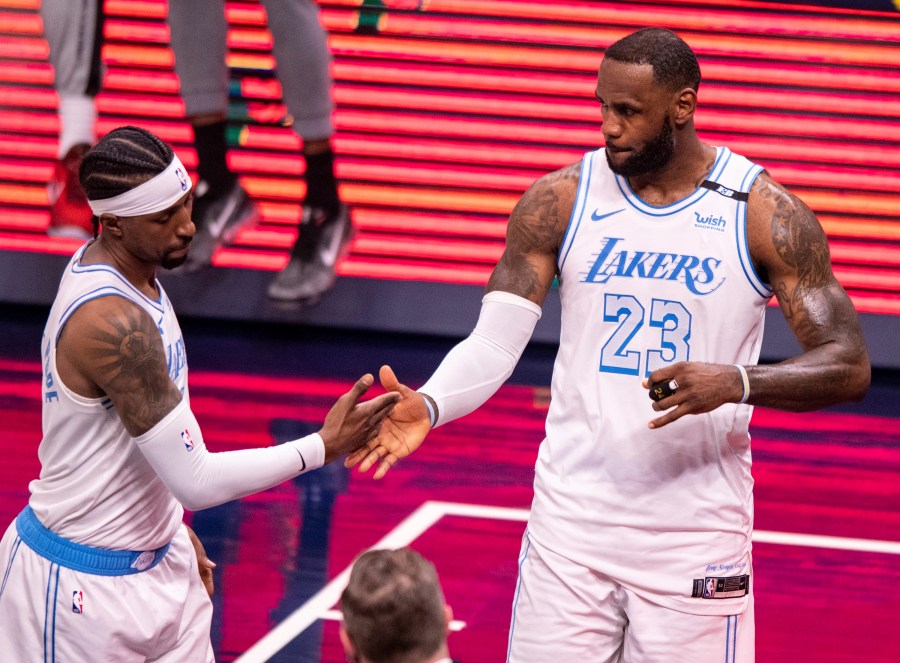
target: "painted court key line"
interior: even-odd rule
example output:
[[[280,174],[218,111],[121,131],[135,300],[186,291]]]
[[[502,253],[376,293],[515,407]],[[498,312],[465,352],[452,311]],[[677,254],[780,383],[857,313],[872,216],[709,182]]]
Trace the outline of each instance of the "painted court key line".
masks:
[[[340,612],[333,609],[348,581],[351,569],[349,565],[300,607],[237,659],[235,663],[264,663],[318,619],[340,619]],[[426,501],[383,538],[373,545],[371,549],[395,549],[409,545],[444,516],[455,516],[525,522],[530,510],[502,507],[435,501]],[[900,555],[900,542],[756,530],[753,534],[753,542]],[[464,627],[464,621],[451,624],[454,631]]]

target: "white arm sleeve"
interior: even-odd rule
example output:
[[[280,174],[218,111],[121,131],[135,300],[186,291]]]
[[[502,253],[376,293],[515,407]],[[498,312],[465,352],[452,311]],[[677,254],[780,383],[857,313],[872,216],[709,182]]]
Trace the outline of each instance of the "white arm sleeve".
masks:
[[[494,291],[484,296],[478,322],[472,333],[449,352],[433,375],[419,391],[433,399],[438,407],[438,419],[433,425],[443,424],[472,412],[489,399],[509,377],[526,346],[541,315],[541,308],[534,302],[508,292]]]
[[[286,480],[323,465],[325,454],[324,443],[317,433],[273,447],[213,453],[207,450],[198,424],[185,398],[150,430],[134,439],[141,452],[178,501],[187,509],[194,511],[212,507],[228,501],[270,488]]]

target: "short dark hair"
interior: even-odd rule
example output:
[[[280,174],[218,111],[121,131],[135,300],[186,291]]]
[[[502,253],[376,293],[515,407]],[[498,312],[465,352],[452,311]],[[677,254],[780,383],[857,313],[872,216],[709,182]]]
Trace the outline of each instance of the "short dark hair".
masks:
[[[397,550],[373,550],[362,554],[354,563],[346,589],[342,592],[341,605],[347,634],[362,656],[375,663],[413,663],[435,655],[446,642],[445,603],[437,573],[433,565],[412,549],[402,548]]]
[[[630,34],[614,43],[606,49],[604,57],[628,64],[650,64],[653,68],[653,81],[672,90],[690,87],[698,91],[701,80],[700,68],[695,54],[688,44],[672,31],[666,29],[652,27],[642,29]]]
[[[112,130],[84,154],[79,171],[79,179],[89,200],[108,199],[126,192],[158,175],[171,163],[174,153],[170,146],[152,133],[140,127],[126,126]],[[95,214],[92,219],[95,237],[99,229],[99,219]]]

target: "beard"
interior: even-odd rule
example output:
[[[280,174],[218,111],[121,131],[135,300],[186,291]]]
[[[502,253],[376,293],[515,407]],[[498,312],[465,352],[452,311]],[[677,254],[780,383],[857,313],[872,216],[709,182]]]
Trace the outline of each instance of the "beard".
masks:
[[[671,161],[675,153],[675,147],[674,132],[671,126],[668,114],[663,119],[662,126],[658,134],[645,144],[643,148],[627,157],[622,163],[617,165],[612,162],[608,150],[606,156],[609,167],[616,174],[626,177],[636,177],[660,170]]]
[[[163,257],[159,265],[164,269],[171,270],[181,266],[185,263],[189,255],[186,251],[185,255],[174,257],[170,254]]]

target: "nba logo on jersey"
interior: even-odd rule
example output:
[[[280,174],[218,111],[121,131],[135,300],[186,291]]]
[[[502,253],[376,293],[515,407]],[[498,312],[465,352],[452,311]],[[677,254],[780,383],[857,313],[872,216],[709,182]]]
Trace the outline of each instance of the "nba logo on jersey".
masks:
[[[186,450],[190,452],[194,449],[194,444],[189,432],[187,429],[186,429],[181,432],[181,436],[183,440]]]
[[[72,608],[73,612],[79,614],[83,614],[83,592],[80,590],[74,590],[73,593],[72,604]]]

